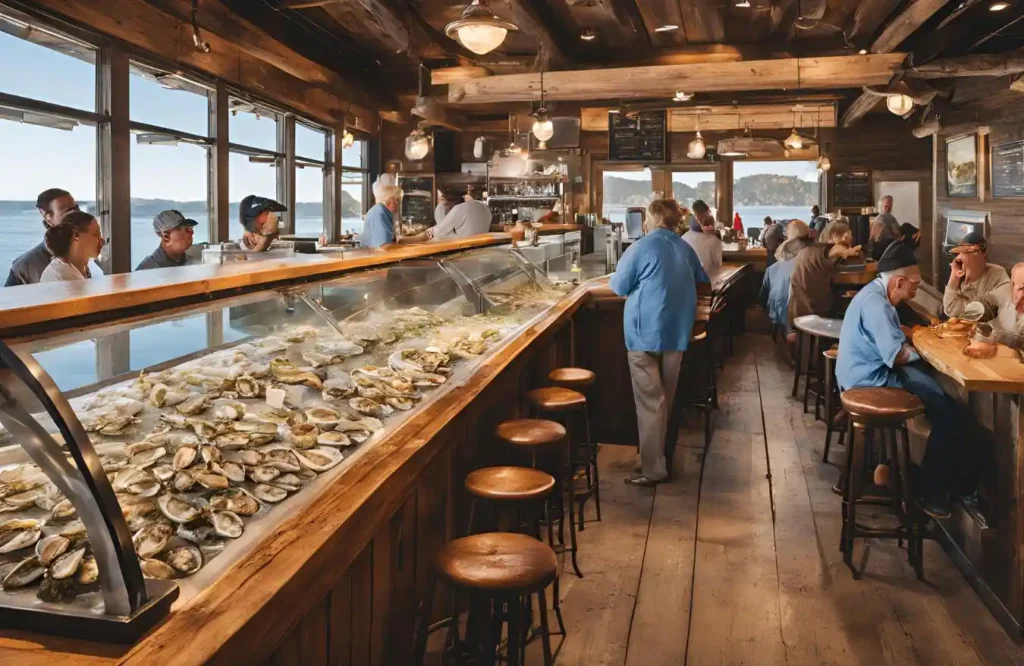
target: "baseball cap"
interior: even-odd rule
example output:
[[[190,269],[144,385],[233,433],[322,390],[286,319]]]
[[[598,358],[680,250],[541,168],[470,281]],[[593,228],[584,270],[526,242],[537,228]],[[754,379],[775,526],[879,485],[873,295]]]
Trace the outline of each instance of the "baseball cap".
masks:
[[[176,210],[165,210],[156,215],[153,221],[153,227],[155,232],[159,234],[183,226],[195,227],[199,224],[195,220],[187,218],[180,212]]]
[[[964,235],[954,248],[950,249],[952,253],[957,254],[968,251],[972,251],[976,248],[982,251],[986,250],[987,244],[983,234],[977,231],[973,231]]]
[[[917,265],[918,263],[913,251],[904,243],[895,242],[890,244],[885,250],[877,263],[877,273],[887,272],[910,266]]]
[[[261,230],[255,227],[255,220],[259,215],[265,211],[281,212],[288,211],[286,207],[274,200],[267,198],[254,195],[248,195],[240,202],[239,209],[239,218],[242,225],[246,230],[257,233]]]

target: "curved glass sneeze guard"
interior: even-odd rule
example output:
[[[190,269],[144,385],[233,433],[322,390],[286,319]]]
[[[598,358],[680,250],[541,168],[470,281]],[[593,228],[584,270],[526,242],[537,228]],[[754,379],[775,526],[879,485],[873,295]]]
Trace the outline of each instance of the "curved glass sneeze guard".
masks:
[[[67,548],[49,562],[47,571],[76,549],[74,520],[83,519],[104,589],[47,581],[85,578],[86,558],[62,563],[74,573],[60,579],[50,573],[0,593],[0,608],[21,603],[53,615],[80,614],[96,616],[153,606],[155,583],[177,591],[180,605],[209,586],[232,564],[257,547],[271,531],[312,504],[356,460],[412,415],[465,381],[479,362],[567,292],[536,284],[506,250],[473,258],[473,252],[439,261],[412,261],[289,290],[272,290],[216,301],[207,305],[12,343],[8,356],[33,372],[4,370],[0,380],[7,409],[0,420],[0,520],[47,520],[39,536],[49,538],[69,530]],[[33,557],[37,546],[49,556],[65,545],[56,538],[0,553],[0,566]],[[126,580],[148,579],[149,606],[135,583],[126,583],[127,597],[106,573],[117,568]],[[20,486],[3,486],[24,476],[45,480],[37,501]],[[112,557],[102,557],[98,534],[110,534]],[[31,453],[36,440],[50,455],[44,461]],[[60,598],[40,606],[39,597],[54,594]]]

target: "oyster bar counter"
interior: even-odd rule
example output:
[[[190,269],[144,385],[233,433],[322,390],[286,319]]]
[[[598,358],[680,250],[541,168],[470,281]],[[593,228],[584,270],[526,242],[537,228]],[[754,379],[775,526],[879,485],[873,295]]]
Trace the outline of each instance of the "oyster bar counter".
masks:
[[[124,339],[126,324],[114,325],[11,343],[17,356],[34,361],[55,380],[94,449],[126,524],[144,578],[173,579],[179,590],[178,607],[212,584],[235,562],[258,547],[272,529],[311,506],[332,481],[400,424],[467,380],[477,363],[572,289],[527,276],[508,259],[506,251],[484,250],[448,259],[487,306],[472,301],[435,262],[367,271],[310,288],[266,291],[233,298],[183,314],[156,316],[131,325],[132,352],[147,360],[145,372],[105,376],[99,370],[84,384],[66,352],[90,343],[103,348]],[[95,555],[84,522],[53,480],[26,455],[14,431],[0,429],[0,605],[56,612],[104,614],[102,557]],[[163,345],[134,344],[145,330],[172,335],[190,321],[208,322],[197,352],[176,357]],[[31,414],[58,446],[63,446],[62,430],[44,409]],[[213,320],[223,341],[207,349]],[[4,387],[16,397],[19,387]]]

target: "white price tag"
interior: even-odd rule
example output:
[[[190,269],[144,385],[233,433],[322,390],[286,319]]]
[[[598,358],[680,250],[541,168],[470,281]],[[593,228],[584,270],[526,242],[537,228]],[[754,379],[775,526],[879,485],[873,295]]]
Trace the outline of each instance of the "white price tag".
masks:
[[[273,387],[266,388],[266,403],[271,407],[277,409],[283,409],[286,393],[284,389]]]

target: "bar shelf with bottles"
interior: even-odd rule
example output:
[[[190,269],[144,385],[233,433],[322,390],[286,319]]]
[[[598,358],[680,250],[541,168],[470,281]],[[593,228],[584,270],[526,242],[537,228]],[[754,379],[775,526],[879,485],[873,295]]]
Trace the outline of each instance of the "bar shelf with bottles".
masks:
[[[559,174],[515,177],[516,178],[490,177],[488,185],[488,202],[497,224],[510,224],[520,220],[536,221],[554,208],[556,204],[563,201],[564,189],[562,178]]]

